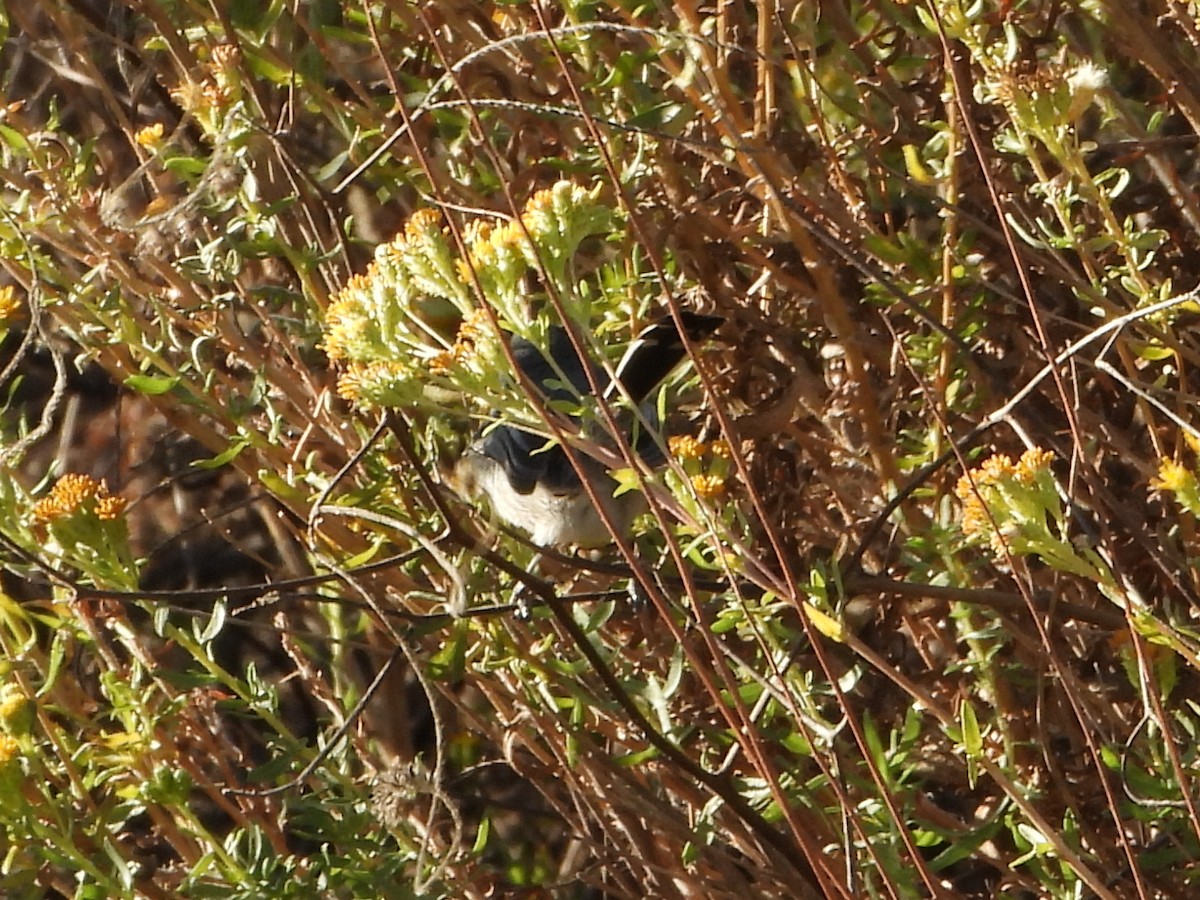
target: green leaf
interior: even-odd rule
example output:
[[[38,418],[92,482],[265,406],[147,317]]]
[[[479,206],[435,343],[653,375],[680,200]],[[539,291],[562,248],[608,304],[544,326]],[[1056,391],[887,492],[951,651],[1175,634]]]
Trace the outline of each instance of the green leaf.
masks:
[[[27,156],[31,155],[31,148],[29,142],[22,133],[8,126],[0,125],[0,138],[11,147],[14,151],[23,156]]]
[[[159,396],[170,392],[183,380],[177,376],[132,375],[125,379],[124,385],[134,391],[151,396]]]
[[[1165,649],[1154,663],[1154,670],[1159,680],[1160,694],[1164,701],[1168,699],[1179,681],[1178,666],[1178,656],[1170,649]]]
[[[366,565],[376,556],[383,545],[382,541],[376,540],[371,543],[366,549],[342,562],[342,566],[347,570],[350,571]]]
[[[487,845],[490,832],[490,818],[486,815],[481,819],[474,844],[471,852],[475,855],[481,855]]]
[[[464,671],[469,634],[464,622],[457,622],[440,650],[431,657],[429,664],[429,671],[435,678],[455,681],[462,677]]]
[[[241,437],[232,442],[228,448],[213,458],[193,461],[192,466],[197,469],[210,470],[221,468],[233,460],[245,449],[250,445],[250,441],[245,437]]]
[[[228,605],[227,598],[222,597],[214,604],[210,618],[202,630],[198,630],[197,639],[202,644],[208,644],[220,633],[227,619]]]
[[[1003,827],[1003,820],[996,818],[983,827],[966,832],[954,832],[948,846],[932,860],[931,865],[935,871],[942,871],[950,866],[970,857],[987,841],[993,840]]]
[[[71,639],[67,630],[61,630],[55,633],[55,638],[51,646],[45,680],[43,687],[39,692],[38,696],[48,693],[50,689],[56,682],[66,657],[66,642]]]
[[[862,723],[863,734],[866,747],[882,777],[890,783],[892,780],[886,751],[874,719],[870,714],[864,712]]]
[[[978,757],[982,751],[983,743],[978,721],[972,705],[969,701],[964,699],[960,708],[960,719],[963,743],[968,754],[974,757]]]
[[[257,477],[264,487],[275,496],[286,501],[301,501],[305,496],[305,492],[292,485],[276,473],[263,470],[259,470]]]
[[[966,772],[969,785],[974,788],[978,775],[978,761],[981,757],[983,746],[983,742],[977,718],[972,705],[965,697],[960,706],[960,720],[962,732],[962,743],[967,753],[967,763]]]
[[[780,744],[791,753],[802,756],[813,756],[812,745],[804,736],[797,732],[793,732],[780,739]]]
[[[623,767],[630,768],[636,768],[645,763],[658,758],[659,752],[655,747],[651,746],[641,751],[630,753],[617,759],[617,763]]]
[[[275,62],[262,54],[247,54],[247,68],[254,74],[262,77],[278,85],[285,85],[289,83],[293,76],[292,70]]]

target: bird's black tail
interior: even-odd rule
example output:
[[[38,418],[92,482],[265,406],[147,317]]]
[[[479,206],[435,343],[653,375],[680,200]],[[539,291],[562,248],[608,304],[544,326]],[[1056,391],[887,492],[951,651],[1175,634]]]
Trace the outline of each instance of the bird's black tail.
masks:
[[[615,370],[616,379],[634,401],[640,403],[658,386],[685,357],[686,350],[673,317],[666,315],[641,331],[630,345]],[[681,309],[679,317],[689,340],[700,341],[712,334],[725,321],[721,317],[698,314]],[[609,399],[617,392],[614,384],[604,394]]]

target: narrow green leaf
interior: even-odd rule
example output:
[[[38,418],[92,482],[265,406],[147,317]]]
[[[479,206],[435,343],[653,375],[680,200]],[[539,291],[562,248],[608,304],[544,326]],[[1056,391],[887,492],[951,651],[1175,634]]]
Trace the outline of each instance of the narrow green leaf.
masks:
[[[245,438],[238,438],[225,450],[213,458],[194,461],[191,466],[198,469],[209,470],[221,468],[237,457],[251,443]]]
[[[151,396],[157,396],[165,394],[174,389],[182,380],[178,377],[139,375],[133,375],[125,378],[124,385],[132,390]]]

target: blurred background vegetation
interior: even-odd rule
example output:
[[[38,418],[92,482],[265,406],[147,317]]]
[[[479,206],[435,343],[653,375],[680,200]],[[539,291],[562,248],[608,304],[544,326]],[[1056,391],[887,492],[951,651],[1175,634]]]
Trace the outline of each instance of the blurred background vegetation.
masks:
[[[1185,2],[631,2],[10,0],[2,5],[0,423],[0,884],[6,897],[1186,897],[1196,890],[1200,849],[1200,608],[1196,563],[1200,252],[1200,4]],[[474,429],[497,416],[556,432],[511,376],[501,330],[537,339],[561,321],[610,363],[646,321],[687,308],[725,319],[657,398],[672,435],[664,470],[617,473],[652,502],[631,537],[602,553],[545,556],[447,489],[445,472]],[[573,446],[603,455],[607,411],[586,408]]]

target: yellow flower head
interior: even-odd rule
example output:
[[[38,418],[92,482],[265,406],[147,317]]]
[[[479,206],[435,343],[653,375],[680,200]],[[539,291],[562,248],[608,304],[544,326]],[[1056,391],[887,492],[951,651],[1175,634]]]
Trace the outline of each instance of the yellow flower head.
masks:
[[[15,683],[9,683],[0,688],[0,729],[9,734],[20,734],[28,732],[32,719],[32,704],[19,685]]]
[[[1003,557],[1007,550],[1020,553],[1039,552],[1062,541],[1049,530],[1049,519],[1062,526],[1062,509],[1050,467],[1054,454],[1036,447],[1025,452],[1015,465],[1007,455],[998,454],[989,458],[969,473],[964,473],[954,491],[963,504],[961,527],[967,537],[989,543],[996,556]]]
[[[23,311],[23,305],[16,296],[14,288],[10,285],[0,286],[0,326],[6,325],[16,319]]]
[[[1015,477],[1021,484],[1033,485],[1040,477],[1049,472],[1055,457],[1051,451],[1036,448],[1032,448],[1024,452],[1015,467]]]
[[[360,354],[368,339],[370,328],[369,314],[373,269],[373,265],[365,275],[359,274],[352,276],[345,286],[334,298],[325,312],[325,338],[323,346],[330,359],[335,361],[353,358]]]
[[[680,459],[700,459],[705,453],[705,444],[691,435],[676,435],[668,438],[668,448],[672,455]]]
[[[435,374],[444,375],[448,374],[459,365],[465,362],[478,352],[478,344],[487,340],[491,333],[490,320],[485,310],[477,309],[468,314],[461,322],[453,346],[436,354],[429,363],[429,367]]]
[[[496,226],[489,222],[479,222],[469,233],[469,241],[466,260],[460,258],[457,262],[459,276],[463,283],[471,283],[472,268],[485,283],[494,282],[511,285],[516,283],[529,264],[530,258],[523,248],[527,245],[523,231],[517,222],[511,221]]]
[[[106,495],[96,497],[96,516],[103,521],[112,521],[118,519],[124,512],[128,504],[126,499],[119,496]]]
[[[101,485],[88,475],[69,473],[60,478],[49,495],[36,503],[33,509],[34,518],[38,521],[45,523],[71,515],[80,509],[86,501],[96,495]]]
[[[135,142],[140,146],[146,148],[153,148],[158,146],[162,142],[164,135],[164,126],[162,122],[157,122],[137,130],[135,137]]]
[[[421,294],[445,299],[457,304],[465,298],[459,263],[447,239],[447,230],[442,227],[443,216],[436,209],[427,208],[416,211],[406,222],[403,229],[387,244],[377,248],[376,257],[388,279],[395,280],[398,288],[402,284]]]
[[[704,499],[710,499],[724,495],[726,485],[723,477],[711,474],[700,474],[692,476],[691,480],[693,488],[698,496]]]
[[[1193,479],[1188,469],[1180,463],[1170,459],[1163,459],[1160,464],[1157,478],[1152,481],[1152,486],[1159,489],[1176,492],[1186,487]]]
[[[0,735],[0,767],[5,766],[20,757],[20,744],[16,739],[7,735]]]
[[[476,309],[463,319],[457,334],[457,343],[474,345],[487,338],[491,335],[491,325],[490,318],[484,309]]]
[[[351,363],[339,378],[336,389],[339,396],[359,406],[370,407],[393,405],[399,402],[396,398],[398,387],[401,383],[411,380],[412,371],[399,361],[384,360],[364,363]]]
[[[404,238],[409,242],[415,243],[433,237],[441,237],[443,233],[441,226],[442,216],[437,210],[430,208],[424,208],[415,212],[406,222],[404,228]]]
[[[362,397],[363,374],[365,369],[364,365],[351,362],[338,378],[336,389],[338,396],[356,405]]]
[[[589,193],[583,188],[569,181],[561,181],[548,188],[538,191],[527,201],[522,218],[531,233],[537,233],[545,229],[547,223],[563,216],[570,207],[580,205],[591,199]]]
[[[87,475],[69,472],[59,479],[48,496],[36,502],[32,510],[35,521],[46,524],[80,513],[94,512],[98,518],[105,520],[117,519],[125,509],[126,501],[122,498],[111,495],[104,481],[98,481]]]
[[[453,371],[459,360],[459,356],[456,351],[458,346],[457,344],[450,350],[445,350],[438,353],[429,361],[429,368],[432,373],[436,375],[448,375]]]
[[[1177,502],[1193,515],[1200,514],[1200,483],[1192,470],[1177,461],[1170,459],[1161,459],[1157,478],[1151,480],[1151,487],[1171,494]]]

